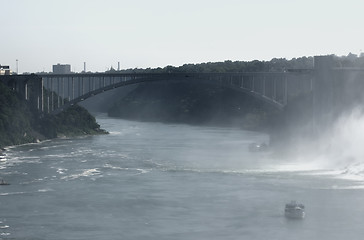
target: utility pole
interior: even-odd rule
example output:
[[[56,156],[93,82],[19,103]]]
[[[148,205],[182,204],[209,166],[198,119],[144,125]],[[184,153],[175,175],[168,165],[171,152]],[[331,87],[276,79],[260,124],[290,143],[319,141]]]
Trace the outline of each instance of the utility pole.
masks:
[[[16,59],[16,73],[19,74],[18,67],[18,59]]]

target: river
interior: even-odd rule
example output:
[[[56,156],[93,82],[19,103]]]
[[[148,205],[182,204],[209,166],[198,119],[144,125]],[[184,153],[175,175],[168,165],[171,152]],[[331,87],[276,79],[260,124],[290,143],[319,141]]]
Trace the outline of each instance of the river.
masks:
[[[249,152],[248,147],[251,142],[268,142],[268,136],[262,133],[245,131],[238,129],[127,121],[98,115],[97,122],[111,134],[68,139],[61,139],[8,148],[0,160],[0,177],[12,184],[7,186],[0,186],[0,239],[60,239],[96,239],[153,239],[157,240],[190,239],[235,239],[321,239],[361,239],[364,235],[364,193],[362,180],[346,179],[338,169],[320,169],[308,159],[298,162],[294,159],[273,158],[270,152]],[[284,205],[291,200],[298,200],[306,205],[306,217],[302,220],[291,220],[284,217]]]

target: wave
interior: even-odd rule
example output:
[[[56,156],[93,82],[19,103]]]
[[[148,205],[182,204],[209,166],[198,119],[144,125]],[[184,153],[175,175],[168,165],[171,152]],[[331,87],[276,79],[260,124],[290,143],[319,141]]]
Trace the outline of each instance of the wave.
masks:
[[[353,186],[334,186],[330,189],[345,190],[360,190],[364,189],[364,185],[355,185]]]
[[[67,176],[62,177],[61,179],[68,180],[73,180],[83,177],[90,177],[92,176],[101,175],[101,172],[97,169],[99,168],[95,168],[93,169],[86,169],[81,173],[76,174],[72,174]]]
[[[68,169],[62,168],[58,168],[56,172],[60,174],[65,174],[66,171],[68,171]]]
[[[55,190],[48,188],[44,188],[46,189],[38,189],[38,192],[48,192],[53,191]]]
[[[49,180],[49,177],[45,177],[43,178],[33,179],[33,180],[25,182],[20,183],[20,184],[25,185],[29,184],[42,182],[46,180]]]
[[[276,171],[260,169],[226,169],[200,168],[199,168],[179,167],[175,166],[177,167],[161,167],[160,170],[166,172],[182,172],[201,173],[207,173],[230,174],[254,174],[269,173],[278,172]]]
[[[134,169],[140,172],[140,174],[144,174],[150,172],[150,169],[142,169],[136,168],[138,169]]]
[[[129,158],[129,155],[124,153],[121,153],[117,151],[102,151],[98,152],[94,152],[93,155],[97,156],[95,157],[103,158],[107,157],[109,158],[113,157],[114,158],[124,159]]]
[[[350,164],[338,171],[338,173],[336,177],[342,179],[356,181],[360,181],[364,182],[364,163],[362,162],[358,162]]]
[[[119,135],[124,134],[122,132],[118,131],[110,131],[109,134],[112,135]]]
[[[0,193],[0,196],[4,196],[15,195],[19,195],[26,194],[26,192],[7,192],[3,193]]]
[[[124,171],[130,171],[137,172],[137,174],[142,174],[147,173],[151,171],[151,169],[134,168],[126,167],[119,167],[113,166],[110,164],[104,164],[104,166],[103,167],[107,169],[119,170]]]
[[[116,167],[111,165],[112,164],[104,164],[104,166],[102,167],[106,168],[120,170],[128,170],[129,168]]]
[[[72,155],[68,153],[66,154],[50,154],[44,156],[46,157],[61,158],[63,158],[72,157],[70,156]]]
[[[350,164],[343,170],[343,174],[356,175],[364,176],[364,163],[362,162],[357,162]]]
[[[7,146],[3,148],[6,151],[20,147],[27,146],[38,145],[48,141],[49,141],[51,140],[47,140],[40,142],[28,143],[16,145]]]
[[[6,158],[0,159],[0,168],[2,169],[13,166],[18,165],[23,163],[30,164],[28,163],[37,164],[43,163],[40,157],[36,156],[32,157],[33,156],[12,156],[10,155]]]
[[[254,168],[193,168],[186,166],[163,166],[156,168],[162,171],[169,172],[185,172],[207,174],[229,174],[263,176],[285,176],[299,176],[306,177],[314,176],[328,178],[343,178],[342,171],[336,170],[331,170],[323,169],[314,165],[307,164],[309,165],[281,164],[283,165],[271,166],[267,165]]]

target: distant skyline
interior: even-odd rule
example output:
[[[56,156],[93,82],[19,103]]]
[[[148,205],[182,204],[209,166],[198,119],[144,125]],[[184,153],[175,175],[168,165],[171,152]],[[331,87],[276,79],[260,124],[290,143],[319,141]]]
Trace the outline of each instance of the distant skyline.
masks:
[[[175,66],[191,63],[213,62],[229,60],[236,61],[267,60],[274,58],[285,58],[289,59],[298,57],[333,54],[340,56],[352,53],[359,55],[364,49],[364,36],[362,32],[364,1],[360,0],[232,0],[185,0],[181,1],[165,0],[53,0],[1,0],[0,29],[0,65],[8,65],[16,72],[16,62],[18,58],[19,72],[29,72],[52,71],[52,66],[58,63],[71,65],[72,71],[82,72],[86,61],[88,71],[104,71],[112,67],[117,68],[119,61],[121,69]]]

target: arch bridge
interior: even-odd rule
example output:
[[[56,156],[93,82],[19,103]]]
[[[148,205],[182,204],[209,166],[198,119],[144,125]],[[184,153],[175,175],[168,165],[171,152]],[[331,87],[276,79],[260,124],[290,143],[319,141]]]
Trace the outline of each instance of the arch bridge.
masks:
[[[41,83],[44,89],[38,104],[39,110],[48,113],[57,114],[70,106],[100,93],[127,85],[143,83],[150,83],[160,81],[167,81],[171,82],[178,81],[190,81],[216,85],[229,88],[248,94],[265,102],[279,109],[283,109],[287,104],[290,98],[304,92],[308,92],[312,90],[312,71],[290,71],[288,72],[265,72],[243,73],[145,73],[92,73],[70,74],[54,74],[38,75],[41,79]]]
[[[364,89],[364,69],[342,68],[335,68],[333,56],[315,56],[313,69],[299,69],[280,72],[255,72],[225,73],[108,73],[91,73],[24,75],[0,75],[0,81],[21,95],[28,101],[33,108],[45,113],[57,114],[70,106],[93,96],[115,88],[133,84],[146,83],[161,81],[184,81],[199,82],[207,84],[212,84],[236,90],[270,104],[278,109],[283,109],[297,96],[307,93],[312,93],[313,105],[313,110],[316,120],[324,124],[338,105],[342,105],[352,100],[352,95],[355,94],[356,98],[360,98]]]
[[[270,104],[278,109],[284,109],[294,99],[298,96],[309,93],[312,100],[312,124],[318,128],[322,128],[330,123],[340,111],[349,107],[354,103],[362,104],[364,100],[363,94],[364,88],[364,68],[336,68],[333,56],[314,56],[314,69],[299,69],[280,72],[201,73],[89,73],[28,75],[0,75],[0,81],[15,91],[28,101],[33,108],[43,113],[56,114],[66,109],[70,106],[93,96],[112,89],[132,84],[149,83],[160,81],[190,81],[216,85],[236,90]]]

